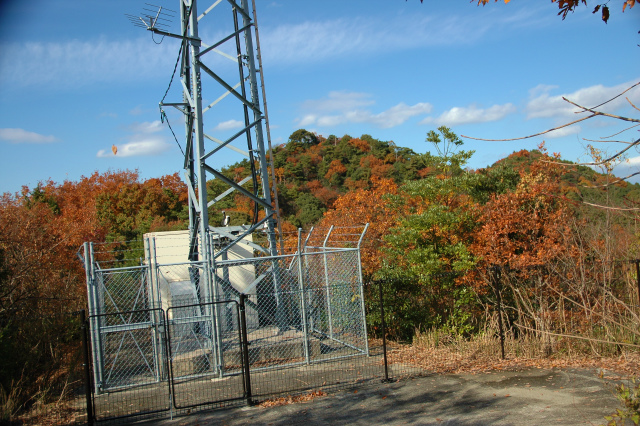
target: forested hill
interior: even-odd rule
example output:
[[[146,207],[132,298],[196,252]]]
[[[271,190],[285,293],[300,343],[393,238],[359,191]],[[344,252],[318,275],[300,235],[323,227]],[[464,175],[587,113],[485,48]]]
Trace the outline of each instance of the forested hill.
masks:
[[[275,148],[273,158],[285,240],[296,227],[370,224],[361,248],[363,279],[382,279],[388,311],[387,334],[398,340],[411,340],[417,330],[437,330],[466,337],[490,330],[488,310],[493,304],[491,284],[494,271],[501,270],[506,287],[501,300],[507,307],[504,315],[510,329],[524,325],[519,331],[548,329],[554,333],[589,334],[599,341],[617,334],[622,341],[640,343],[637,325],[630,326],[620,335],[620,324],[637,324],[638,287],[634,274],[621,267],[640,257],[636,209],[640,200],[640,185],[615,182],[615,177],[564,162],[544,151],[518,151],[485,169],[469,170],[465,165],[474,152],[464,150],[463,141],[445,127],[427,133],[424,154],[364,135],[325,138],[302,129],[293,133],[288,142]],[[86,307],[85,273],[75,253],[88,240],[103,248],[120,265],[138,265],[143,255],[141,237],[145,232],[186,229],[188,225],[187,187],[177,174],[143,180],[133,171],[111,171],[61,183],[45,182],[16,194],[3,194],[0,198],[0,360],[0,392],[28,382],[36,385],[24,395],[39,394],[40,372],[22,370],[25,361],[34,366],[49,353],[39,339],[33,320]],[[211,224],[215,226],[224,209],[233,224],[251,223],[254,207],[247,197],[236,195],[224,198],[210,208]],[[237,182],[250,175],[251,165],[245,160],[222,169],[223,174]],[[227,189],[215,178],[206,183],[209,200]],[[377,296],[367,295],[365,303],[373,303],[367,312],[377,312]],[[368,319],[369,330],[375,334],[379,324],[375,314]],[[597,311],[618,314],[610,320],[591,314]],[[568,302],[579,301],[582,305],[566,308]]]
[[[429,155],[420,155],[407,148],[398,147],[392,142],[380,141],[366,134],[356,138],[346,135],[340,138],[332,135],[326,138],[302,129],[292,133],[287,143],[274,147],[274,166],[282,218],[296,227],[306,227],[318,221],[326,210],[331,208],[338,196],[350,190],[369,187],[372,178],[391,178],[398,182],[415,179],[429,173]],[[231,211],[232,224],[248,223],[252,214],[249,206],[242,206],[239,199],[229,199],[215,205],[218,212],[222,210]],[[237,181],[249,175],[251,169],[247,159],[223,169],[223,173]],[[209,196],[214,197],[225,190],[225,185],[215,180],[208,181]],[[216,212],[212,212],[214,220],[218,219]]]
[[[475,195],[478,201],[487,201],[491,194],[504,192],[515,187],[520,177],[520,171],[527,171],[532,164],[543,156],[543,152],[520,150],[484,169],[464,170],[464,162],[474,153],[465,151],[452,155],[447,159],[428,151],[434,151],[433,144],[425,143],[423,153],[418,153],[409,148],[397,146],[393,141],[382,141],[365,134],[359,137],[330,135],[326,138],[301,128],[292,134],[287,143],[274,147],[274,165],[282,219],[295,227],[307,228],[320,220],[325,212],[331,209],[339,196],[355,189],[369,189],[374,179],[391,179],[397,184],[432,177],[443,177],[443,167],[448,160],[453,162],[447,174],[454,175],[468,173],[475,176]],[[603,185],[614,180],[613,176],[599,173],[585,166],[566,166],[560,176],[564,195],[577,203],[584,201],[595,203],[609,202],[613,205],[631,205],[640,200],[640,185],[621,182],[606,188],[589,188]],[[221,211],[225,210],[231,217],[232,224],[248,223],[253,213],[250,205],[240,197],[235,199],[231,197],[217,204],[215,210],[211,212],[212,222],[221,220]],[[224,174],[238,181],[250,174],[249,161],[245,160],[222,169]],[[208,182],[209,199],[225,191],[226,186],[214,179]],[[562,161],[569,165],[573,163]]]

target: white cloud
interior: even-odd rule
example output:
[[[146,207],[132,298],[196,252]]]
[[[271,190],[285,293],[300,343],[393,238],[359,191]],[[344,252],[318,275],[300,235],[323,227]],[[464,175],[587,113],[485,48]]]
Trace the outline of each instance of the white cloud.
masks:
[[[639,156],[637,157],[628,158],[626,162],[622,164],[624,164],[630,167],[636,167],[640,166],[640,156]]]
[[[531,98],[527,105],[527,118],[543,118],[564,116],[576,119],[584,117],[586,114],[574,114],[580,109],[564,100],[563,97],[566,98],[579,105],[590,108],[594,107],[616,96],[631,86],[635,82],[629,82],[609,87],[602,85],[596,85],[580,89],[572,93],[566,93],[558,95],[549,95],[554,88],[553,86],[538,86],[530,91]],[[640,101],[640,87],[636,87],[624,95],[608,103],[599,109],[601,111],[614,111],[628,104],[625,97],[628,97],[631,101],[635,103]]]
[[[482,19],[472,16],[453,15],[449,16],[437,15],[431,10],[425,10],[424,14],[416,15],[399,14],[395,16],[372,16],[320,21],[309,21],[293,24],[286,24],[275,27],[264,26],[260,31],[262,42],[264,60],[275,67],[295,63],[321,62],[328,59],[350,55],[379,54],[432,46],[446,46],[477,43],[487,33],[503,26],[520,27],[534,24],[533,11],[514,13],[499,12],[488,14]]]
[[[0,139],[12,143],[26,143],[35,144],[50,143],[55,142],[58,140],[56,137],[49,135],[44,135],[33,132],[27,131],[23,129],[19,128],[0,128]]]
[[[111,150],[99,150],[97,154],[97,158],[118,157],[149,156],[154,156],[159,155],[171,149],[171,145],[160,138],[150,138],[148,139],[134,141],[120,145],[117,145],[117,153],[115,156]]]
[[[158,120],[150,122],[141,122],[131,124],[128,128],[133,134],[129,136],[129,142],[120,145],[116,145],[117,151],[116,157],[149,156],[154,156],[159,155],[171,149],[172,145],[166,142],[164,137],[156,134],[164,129],[164,125]],[[111,149],[102,149],[97,152],[97,158],[102,158],[115,157]]]
[[[310,111],[297,121],[298,125],[302,127],[307,127],[316,125],[322,127],[333,127],[341,124],[354,123],[368,123],[383,128],[390,128],[402,124],[412,117],[431,112],[433,106],[428,103],[418,103],[412,106],[402,103],[379,113],[374,113],[362,107],[375,105],[375,101],[371,99],[371,95],[363,93],[341,92],[330,92],[327,98],[316,100],[307,100],[302,104],[302,108]]]
[[[234,119],[222,122],[221,122],[213,129],[217,131],[222,131],[240,129],[244,127],[244,123],[238,120],[232,120]]]
[[[346,111],[375,104],[371,94],[354,92],[338,91],[330,91],[327,97],[323,99],[304,101],[301,106],[304,110],[312,110],[320,112],[341,111]]]
[[[574,126],[565,127],[548,133],[542,136],[552,139],[555,138],[559,138],[576,134],[579,134],[581,131],[581,127],[577,125],[572,125]]]
[[[140,81],[152,78],[166,78],[173,66],[177,52],[176,42],[168,39],[160,45],[151,44],[148,38],[143,37],[133,40],[115,41],[102,38],[91,40],[75,40],[63,42],[44,42],[4,43],[0,47],[4,54],[0,56],[0,74],[5,84],[16,84],[22,86],[42,86],[62,88],[76,87],[93,83],[133,81]]]
[[[138,105],[131,110],[129,112],[130,115],[134,115],[134,116],[143,114],[144,112],[144,110],[141,105]]]
[[[151,122],[143,122],[135,123],[130,126],[130,130],[136,133],[147,134],[156,133],[163,130],[164,126],[160,120],[156,120]]]
[[[472,16],[454,15],[450,16],[438,15],[425,8],[424,13],[419,15],[374,16],[318,21],[308,21],[261,28],[262,56],[267,66],[283,67],[298,64],[316,63],[351,55],[382,54],[433,46],[445,46],[477,43],[489,32],[505,26],[513,27],[531,24],[533,13],[512,13],[502,12],[489,14],[482,19]],[[127,83],[158,78],[166,80],[175,63],[179,42],[168,37],[159,45],[153,44],[148,34],[135,39],[115,40],[106,37],[60,41],[15,42],[0,44],[0,76],[5,84],[61,88],[77,87],[98,83]],[[205,42],[215,41],[205,36]],[[229,54],[234,50],[229,46]]]
[[[506,116],[515,112],[516,108],[513,104],[509,103],[502,105],[493,105],[492,107],[484,109],[473,105],[468,107],[454,107],[443,113],[438,117],[427,117],[418,124],[432,124],[450,126],[475,123],[480,123],[496,121],[500,120]]]

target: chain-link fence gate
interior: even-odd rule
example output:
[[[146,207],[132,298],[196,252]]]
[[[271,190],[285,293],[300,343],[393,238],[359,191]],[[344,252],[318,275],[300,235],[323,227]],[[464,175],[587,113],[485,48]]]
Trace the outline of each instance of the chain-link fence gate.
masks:
[[[303,247],[299,240],[297,253],[287,256],[247,258],[228,256],[226,260],[175,263],[156,254],[166,252],[156,240],[145,242],[145,255],[138,266],[103,268],[90,243],[85,244],[84,262],[86,267],[90,315],[95,416],[98,420],[217,404],[251,398],[252,389],[261,396],[290,390],[274,380],[273,372],[287,367],[306,366],[369,354],[358,248]],[[253,388],[250,381],[251,373],[254,379]]]

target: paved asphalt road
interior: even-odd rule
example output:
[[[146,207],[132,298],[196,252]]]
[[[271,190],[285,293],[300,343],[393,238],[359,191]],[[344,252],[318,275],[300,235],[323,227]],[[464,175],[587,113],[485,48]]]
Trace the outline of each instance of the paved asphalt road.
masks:
[[[198,413],[169,420],[161,420],[154,423],[166,426],[237,425],[440,425],[478,426],[483,425],[597,425],[605,423],[604,416],[612,413],[619,406],[614,394],[612,385],[598,378],[594,370],[562,369],[527,369],[514,372],[499,371],[482,374],[436,375],[388,383],[375,382],[313,399],[309,402],[284,405],[269,408],[255,407],[243,407]]]

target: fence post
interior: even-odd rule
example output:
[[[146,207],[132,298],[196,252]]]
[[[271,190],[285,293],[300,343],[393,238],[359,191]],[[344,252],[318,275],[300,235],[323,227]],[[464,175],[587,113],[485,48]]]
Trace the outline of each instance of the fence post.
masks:
[[[86,403],[87,423],[90,426],[94,426],[94,419],[91,382],[90,361],[88,338],[88,324],[86,312],[83,308],[80,312],[82,339],[83,361],[84,372],[85,392]]]
[[[323,256],[325,276],[325,283],[327,302],[328,329],[330,339],[333,339],[332,309],[331,302],[331,293],[329,275],[328,263],[326,251],[327,250],[326,246],[334,227],[332,224],[323,243]]]
[[[246,311],[245,300],[248,296],[241,292],[239,299],[240,320],[241,334],[241,350],[242,362],[244,370],[244,376],[245,388],[247,403],[249,406],[253,405],[251,383],[250,375],[249,352],[248,346],[249,346],[247,329],[246,318]]]
[[[638,304],[640,307],[640,259],[637,259],[633,262],[635,263],[637,280],[638,294]]]
[[[100,305],[101,298],[99,294],[104,284],[104,277],[101,273],[99,282],[96,276],[94,250],[92,241],[83,243],[84,251],[84,262],[87,284],[89,321],[93,323],[93,329],[89,327],[92,351],[91,357],[93,362],[93,382],[94,390],[99,393],[103,377],[103,356],[102,337],[99,331],[101,327],[101,320],[99,314],[103,314],[104,306]]]
[[[492,271],[492,278],[494,290],[497,300],[498,323],[499,327],[499,332],[501,348],[501,357],[504,361],[505,355],[504,340],[505,340],[503,323],[502,316],[501,289],[501,279],[500,268],[497,264],[491,267]]]
[[[386,382],[391,381],[389,380],[388,367],[387,349],[386,340],[386,326],[384,308],[384,300],[383,295],[382,280],[378,280],[379,294],[380,309],[381,319],[381,327],[383,346],[384,373],[384,377],[383,381]]]
[[[309,333],[307,320],[306,305],[307,305],[305,292],[304,277],[304,272],[302,263],[303,261],[301,238],[302,229],[298,228],[298,278],[300,295],[301,317],[304,335],[303,348],[306,363],[310,364],[310,354]]]

